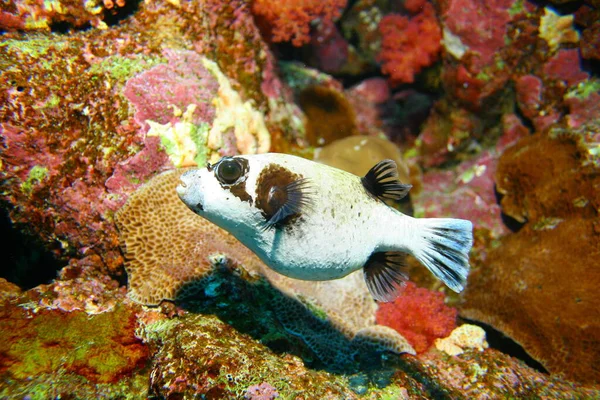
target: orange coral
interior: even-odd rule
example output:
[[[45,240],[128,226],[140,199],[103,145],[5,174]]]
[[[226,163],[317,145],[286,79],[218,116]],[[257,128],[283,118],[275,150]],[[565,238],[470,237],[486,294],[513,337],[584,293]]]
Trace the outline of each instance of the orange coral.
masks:
[[[417,287],[413,282],[407,282],[403,292],[393,303],[380,303],[376,318],[378,324],[389,326],[402,334],[418,353],[426,351],[436,339],[448,336],[456,326],[457,310],[444,304],[444,294]]]
[[[435,11],[431,3],[425,3],[422,7],[422,12],[410,19],[398,14],[388,14],[381,20],[379,27],[382,37],[381,49],[379,59],[382,63],[382,72],[390,76],[390,80],[392,84],[410,83],[414,81],[414,75],[437,60],[441,47],[441,30],[435,15]]]
[[[320,19],[322,22],[331,21],[340,16],[341,12],[347,4],[347,0],[335,0],[331,1],[311,0],[283,1],[259,0],[254,0],[252,6],[252,13],[259,18],[259,22],[265,22],[258,25],[267,25],[273,42],[291,41],[294,46],[302,46],[310,41],[310,23],[315,20]]]

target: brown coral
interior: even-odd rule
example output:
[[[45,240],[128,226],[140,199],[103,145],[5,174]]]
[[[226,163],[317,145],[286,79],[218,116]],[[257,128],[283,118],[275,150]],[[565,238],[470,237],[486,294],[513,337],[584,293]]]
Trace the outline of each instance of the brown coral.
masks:
[[[530,221],[537,222],[542,218],[564,218],[576,212],[588,217],[594,217],[596,213],[591,200],[595,199],[596,209],[600,201],[593,184],[597,172],[588,168],[580,169],[581,162],[585,160],[587,151],[579,147],[575,138],[566,136],[555,139],[539,135],[534,135],[521,139],[517,145],[507,149],[503,155],[496,174],[496,183],[498,192],[503,195],[501,202],[503,212],[520,222]],[[580,197],[582,201],[575,201]]]
[[[385,138],[373,136],[360,135],[356,135],[337,140],[322,148],[315,152],[315,161],[347,171],[359,176],[365,175],[375,164],[384,159],[391,159],[395,161],[398,167],[398,171],[400,180],[405,183],[410,182],[409,175],[409,168],[408,164],[404,162],[399,148],[393,143]]]
[[[324,86],[313,86],[305,89],[299,94],[299,104],[307,118],[306,131],[306,138],[312,146],[321,146],[350,135],[354,135],[358,133],[356,125],[356,118],[354,110],[352,106],[348,101],[343,93],[335,89]]]
[[[529,221],[519,232],[503,238],[498,246],[491,250],[484,265],[474,269],[465,296],[466,302],[461,311],[461,315],[491,324],[521,344],[529,354],[539,361],[552,373],[561,373],[568,378],[588,383],[600,383],[600,322],[599,301],[600,270],[596,267],[600,254],[600,224],[597,211],[600,205],[600,172],[594,167],[585,163],[584,152],[573,138],[566,136],[554,139],[538,134],[523,139],[503,154],[498,167],[496,178],[498,191],[504,194],[502,205],[504,212],[522,221]]]

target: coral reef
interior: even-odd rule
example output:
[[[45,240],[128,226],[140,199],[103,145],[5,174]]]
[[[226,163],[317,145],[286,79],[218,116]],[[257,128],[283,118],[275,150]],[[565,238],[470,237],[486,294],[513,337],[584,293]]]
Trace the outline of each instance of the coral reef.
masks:
[[[185,301],[193,295],[212,293],[208,297],[214,297],[220,292],[221,280],[212,274],[221,267],[235,270],[237,275],[251,283],[266,278],[270,284],[262,288],[260,282],[246,290],[259,290],[255,285],[260,285],[263,296],[271,298],[269,306],[288,333],[301,338],[319,359],[331,368],[345,368],[354,358],[359,350],[371,348],[413,353],[414,351],[398,333],[381,328],[374,327],[376,304],[369,295],[361,273],[357,272],[339,280],[319,282],[300,281],[280,275],[269,269],[252,253],[226,232],[190,211],[178,198],[175,189],[182,171],[173,170],[159,175],[137,190],[117,214],[116,219],[125,249],[127,271],[129,278],[129,296],[137,302],[156,305],[163,300]],[[231,280],[234,276],[228,275],[225,279]]]
[[[117,14],[126,4],[126,0],[89,0],[78,2],[55,0],[44,2],[21,0],[9,0],[3,3],[3,7],[0,13],[0,29],[5,30],[18,30],[49,31],[54,24],[65,23],[79,28],[88,24],[96,28],[105,29],[109,26],[103,20],[108,9]]]
[[[123,262],[112,216],[134,189],[155,173],[178,164],[183,165],[241,151],[250,152],[267,151],[281,140],[292,146],[302,135],[298,121],[298,108],[288,102],[288,94],[274,71],[275,60],[262,40],[246,4],[240,1],[226,2],[209,0],[172,4],[164,2],[143,3],[133,17],[112,29],[73,32],[67,35],[45,34],[22,36],[12,33],[5,33],[0,51],[2,70],[0,77],[0,100],[7,105],[0,110],[2,200],[11,206],[11,220],[16,223],[23,222],[32,235],[41,237],[58,257],[99,255],[104,261],[104,270],[119,274]],[[271,140],[269,129],[277,133],[277,139]]]
[[[600,10],[598,0],[570,3],[554,0],[555,8],[526,0],[293,1],[201,0],[114,1],[6,0],[0,12],[0,200],[16,229],[41,242],[57,260],[50,265],[39,263],[54,279],[29,289],[0,279],[0,398],[325,398],[405,399],[412,398],[599,398],[597,262],[599,251],[600,83],[597,70]],[[173,191],[182,169],[236,153],[287,152],[315,158],[361,175],[380,158],[393,158],[409,168],[415,217],[468,217],[475,225],[469,282],[464,294],[450,294],[408,262],[412,280],[397,303],[377,305],[369,296],[361,272],[330,282],[295,281],[272,272],[231,236],[188,211]],[[461,317],[488,324],[515,340],[550,373],[541,373],[487,345],[483,329],[467,324],[455,328]]]
[[[408,340],[418,353],[422,353],[431,347],[436,339],[448,336],[456,326],[457,310],[444,305],[444,294],[436,293],[424,288],[418,288],[413,282],[407,282],[400,296],[393,302],[380,304],[377,313],[377,322],[382,325],[390,326],[399,332]]]
[[[0,344],[0,372],[3,382],[0,386],[0,396],[10,398],[28,396],[35,399],[54,398],[66,393],[83,398],[126,395],[143,396],[146,390],[144,369],[150,354],[148,346],[135,336],[137,325],[137,313],[142,309],[126,301],[123,290],[119,292],[117,283],[108,279],[89,276],[78,280],[58,280],[50,285],[3,299],[0,308],[0,333],[3,339]],[[96,296],[90,294],[90,288],[100,283],[103,279],[106,286],[98,291]],[[116,303],[111,307],[103,307],[107,297]],[[77,296],[81,296],[80,301],[81,307],[73,306]],[[9,390],[9,382],[18,387],[16,391]],[[71,273],[78,267],[72,265]]]
[[[189,397],[203,395],[211,398],[240,397],[244,395],[248,387],[267,380],[273,385],[282,398],[311,398],[315,396],[322,398],[355,397],[339,377],[323,372],[307,370],[299,358],[289,355],[282,358],[252,338],[239,332],[213,316],[188,315],[179,319],[151,321],[143,326],[141,335],[158,350],[153,360],[150,385],[150,394],[162,397],[184,396]]]

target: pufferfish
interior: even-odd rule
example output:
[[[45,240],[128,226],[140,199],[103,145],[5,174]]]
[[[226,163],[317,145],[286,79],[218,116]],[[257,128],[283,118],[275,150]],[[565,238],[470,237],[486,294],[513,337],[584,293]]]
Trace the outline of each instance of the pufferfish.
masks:
[[[292,155],[269,153],[264,154],[224,157],[214,165],[208,164],[206,168],[188,170],[180,177],[181,181],[176,190],[181,200],[194,212],[229,232],[259,257],[269,267],[279,273],[292,278],[313,281],[331,280],[341,278],[361,268],[368,288],[374,300],[384,302],[393,301],[408,278],[405,269],[405,255],[411,254],[456,293],[463,290],[469,269],[468,255],[472,245],[472,223],[467,220],[447,218],[412,218],[385,204],[384,199],[402,199],[413,186],[399,182],[396,163],[389,159],[378,163],[363,177]]]

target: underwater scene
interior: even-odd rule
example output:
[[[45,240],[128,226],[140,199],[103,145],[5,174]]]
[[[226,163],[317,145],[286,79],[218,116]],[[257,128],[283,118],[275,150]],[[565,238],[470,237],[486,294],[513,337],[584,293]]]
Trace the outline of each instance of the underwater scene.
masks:
[[[600,399],[600,0],[3,0],[0,4],[0,288],[0,399],[386,399]]]

